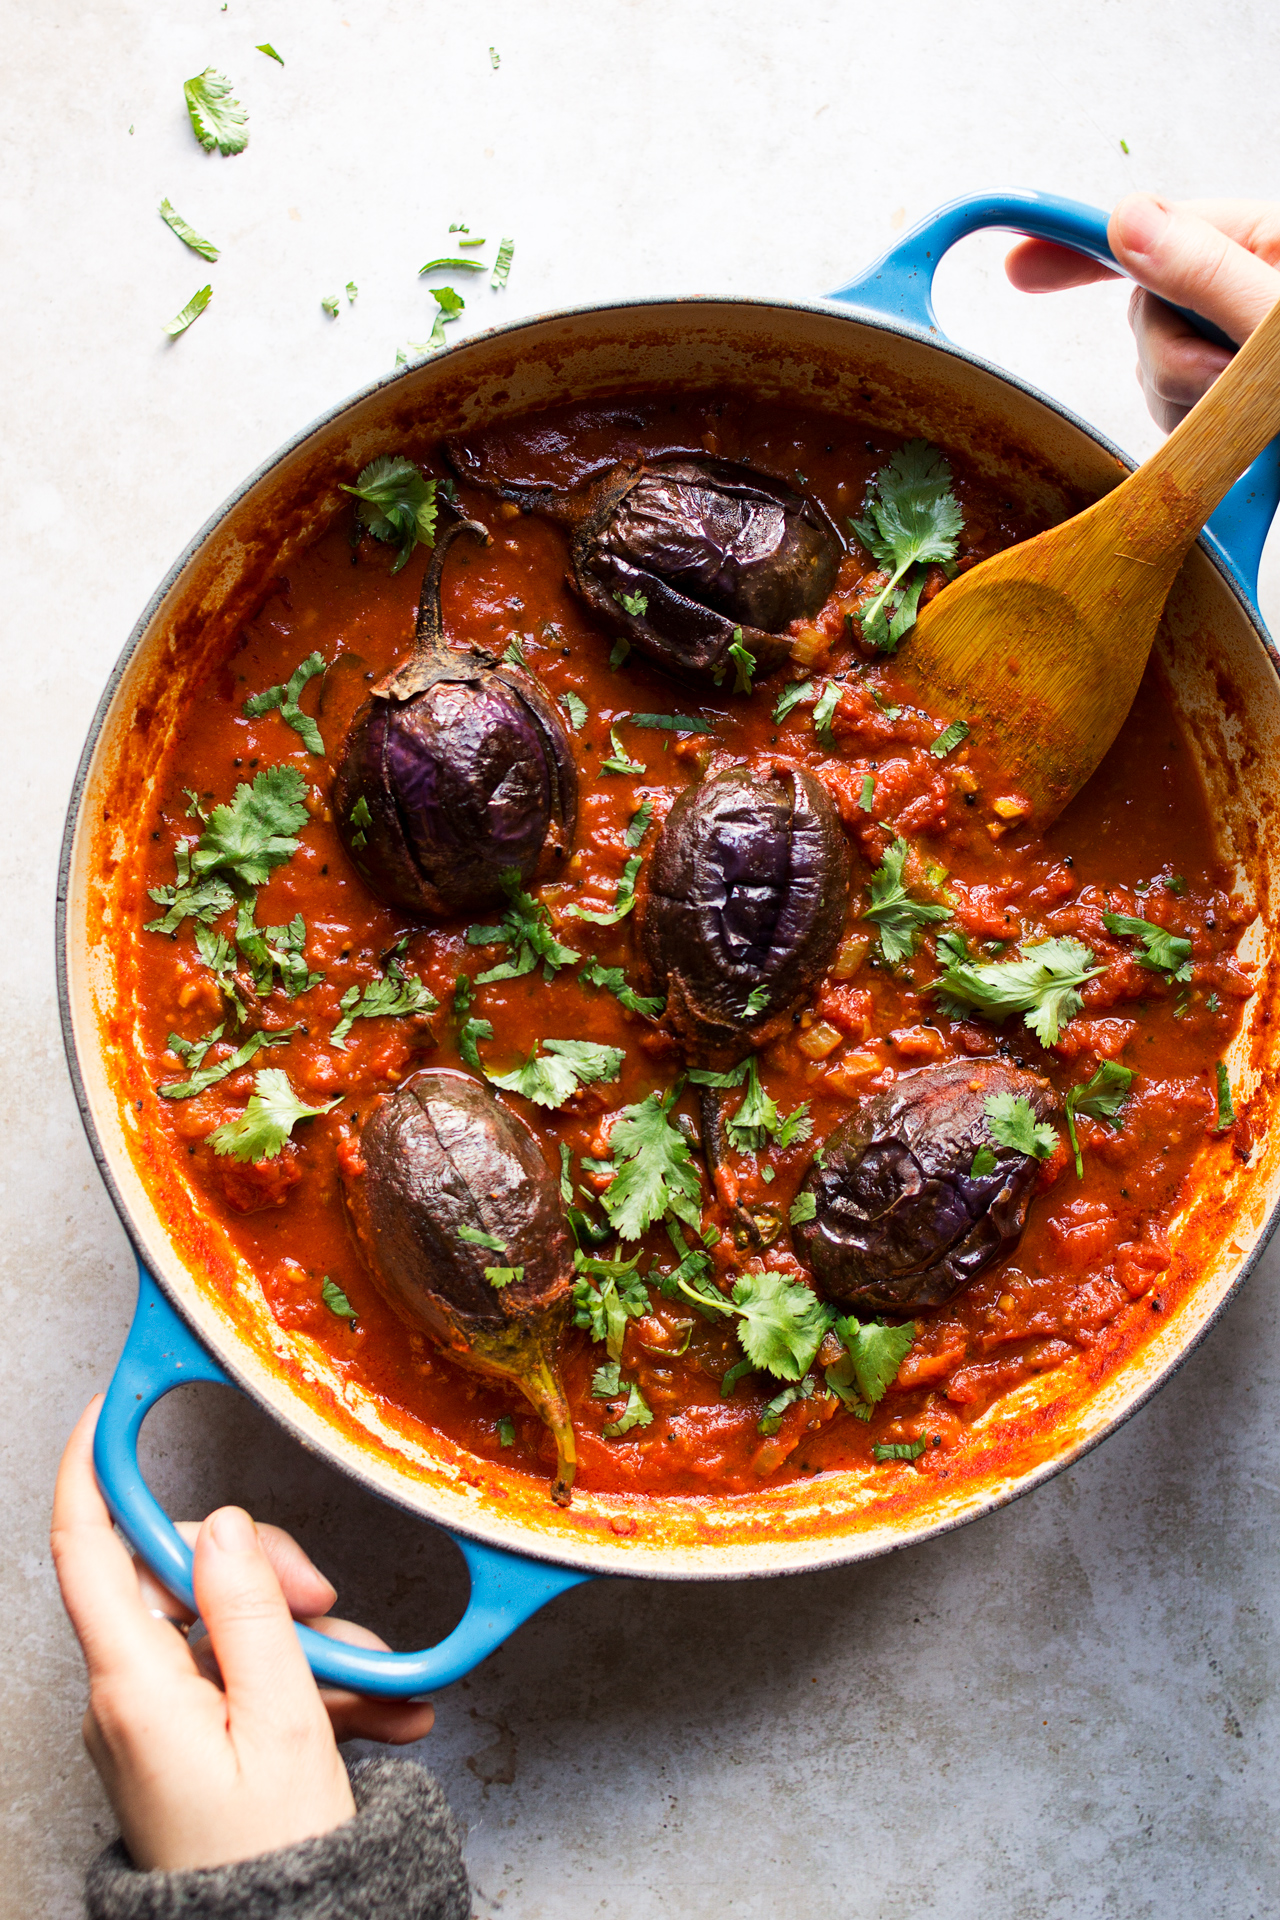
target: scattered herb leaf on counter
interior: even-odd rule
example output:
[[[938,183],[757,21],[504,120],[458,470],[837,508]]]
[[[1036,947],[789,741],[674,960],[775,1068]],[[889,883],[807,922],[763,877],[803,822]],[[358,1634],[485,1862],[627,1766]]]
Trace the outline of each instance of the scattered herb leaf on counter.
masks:
[[[882,590],[862,609],[860,620],[864,637],[883,651],[892,653],[915,620],[927,562],[949,564],[955,557],[964,517],[951,487],[951,468],[942,453],[921,439],[905,443],[872,479],[862,520],[849,520],[854,533],[878,564],[892,575]],[[918,569],[909,581],[906,577],[913,568]]]
[[[831,721],[839,701],[841,690],[836,680],[828,680],[816,702],[811,718],[815,731],[821,743],[829,749],[836,745],[831,727]]]
[[[1048,1122],[1038,1122],[1027,1098],[1006,1092],[989,1096],[983,1104],[989,1135],[997,1144],[1035,1158],[1046,1159],[1053,1154],[1059,1143],[1058,1131]]]
[[[497,52],[494,47],[490,46],[488,50],[491,66],[495,71],[500,67],[501,57]]]
[[[930,752],[935,758],[942,759],[948,755],[967,738],[970,731],[969,724],[963,720],[955,720],[940,732],[930,747]]]
[[[589,709],[579,696],[571,691],[567,691],[559,697],[559,703],[567,713],[573,731],[581,731],[589,716]]]
[[[481,272],[485,270],[482,262],[474,259],[462,257],[446,257],[430,261],[419,269],[419,277],[438,270],[449,270],[458,269],[470,272]]]
[[[189,248],[208,262],[216,262],[220,256],[220,249],[213,243],[199,235],[176,211],[166,197],[161,201],[159,209],[160,217],[175,235]]]
[[[321,301],[322,310],[333,319],[338,318],[340,307],[340,300],[338,295],[325,296]]]
[[[381,455],[361,470],[354,487],[341,483],[341,490],[357,498],[356,517],[378,541],[398,546],[400,550],[392,572],[399,572],[419,542],[431,547],[434,543],[437,513],[437,481],[425,479],[415,464],[405,456]]]
[[[810,678],[784,687],[780,693],[773,709],[773,720],[780,725],[796,706],[807,700],[816,696],[816,682]]]
[[[623,1109],[610,1134],[613,1180],[602,1196],[602,1204],[615,1231],[624,1239],[637,1239],[669,1212],[693,1228],[701,1227],[701,1179],[686,1137],[667,1117],[677,1095],[674,1088],[665,1100],[655,1090],[642,1101]]]
[[[444,328],[446,324],[455,320],[465,309],[465,303],[452,287],[430,288],[438,309],[427,345],[429,351],[445,346]]]
[[[601,911],[582,907],[575,904],[569,906],[566,911],[576,917],[601,926],[613,925],[631,913],[636,903],[635,883],[643,863],[642,856],[636,855],[627,860],[619,880],[613,908]]]
[[[185,332],[206,309],[212,298],[213,289],[211,285],[206,285],[195,293],[183,309],[163,327],[163,331],[172,338],[176,338]]]
[[[354,281],[349,281],[344,288],[347,296],[348,304],[354,304],[358,296],[358,287]]]
[[[594,956],[589,955],[578,976],[579,980],[586,985],[609,991],[625,1009],[651,1019],[656,1019],[662,1012],[665,1002],[663,998],[642,996],[627,983],[622,967],[605,968]]]
[[[294,671],[287,683],[279,684],[244,700],[242,710],[247,718],[256,719],[277,708],[285,723],[298,733],[309,752],[318,757],[325,757],[325,746],[316,721],[299,707],[300,694],[309,680],[326,671],[326,663],[320,651],[313,651]]]
[[[798,1380],[806,1374],[833,1319],[830,1310],[812,1290],[776,1272],[747,1273],[734,1282],[731,1296],[704,1293],[682,1281],[680,1291],[702,1307],[734,1318],[740,1343],[752,1365],[785,1380]]]
[[[329,1045],[345,1051],[345,1043],[355,1020],[385,1017],[400,1017],[417,1013],[433,1013],[440,1003],[420,979],[404,972],[398,960],[393,956],[388,963],[384,979],[368,983],[362,990],[354,985],[347,989],[340,1002],[341,1017],[329,1036]]]
[[[338,1317],[354,1322],[359,1318],[342,1289],[327,1275],[322,1281],[321,1296],[324,1305]]]
[[[601,762],[601,773],[639,776],[646,772],[646,764],[631,759],[619,739],[616,727],[611,727],[610,737],[613,753]]]
[[[1122,1127],[1121,1110],[1128,1097],[1134,1077],[1133,1071],[1111,1060],[1104,1060],[1088,1081],[1075,1083],[1067,1092],[1065,1103],[1065,1117],[1078,1178],[1083,1178],[1083,1158],[1075,1124],[1077,1114],[1083,1113],[1118,1130]]]
[[[553,1110],[560,1108],[584,1085],[617,1079],[625,1056],[623,1049],[580,1040],[549,1039],[543,1041],[544,1054],[539,1058],[535,1049],[521,1066],[505,1074],[494,1074],[485,1068],[486,1076],[492,1085],[520,1094],[541,1107]]]
[[[903,875],[910,848],[905,840],[897,838],[886,849],[883,862],[871,879],[871,904],[863,915],[879,928],[879,942],[883,958],[892,965],[905,960],[914,952],[919,927],[952,918],[950,907],[913,899],[904,882]]]
[[[283,67],[285,63],[282,57],[270,43],[260,43],[254,49],[271,58]]]
[[[891,1461],[915,1461],[926,1451],[927,1441],[922,1438],[912,1443],[875,1443],[872,1448],[873,1456],[877,1462],[883,1463]]]
[[[575,964],[583,956],[557,941],[552,931],[548,909],[521,888],[518,872],[513,869],[503,874],[501,883],[510,903],[502,921],[497,925],[478,925],[467,928],[465,939],[468,945],[506,944],[513,953],[513,958],[477,975],[473,984],[479,986],[522,976],[534,970],[540,959],[543,963],[545,979],[550,980],[560,967]]]
[[[654,1417],[644,1398],[638,1385],[633,1384],[628,1387],[627,1403],[619,1419],[603,1428],[603,1435],[608,1438],[620,1438],[637,1427],[646,1427],[652,1423]]]
[[[1236,1117],[1227,1070],[1225,1063],[1219,1059],[1216,1066],[1217,1120],[1214,1131],[1221,1132],[1235,1124]]]
[[[1024,945],[1020,959],[987,963],[949,958],[944,972],[932,989],[950,1018],[965,1018],[970,1008],[1001,1022],[1013,1012],[1023,1012],[1027,1026],[1046,1048],[1057,1043],[1061,1029],[1083,1006],[1079,988],[1105,970],[1093,965],[1093,951],[1071,938],[1056,938]]]
[[[514,253],[514,238],[503,238],[499,244],[490,284],[493,290],[505,290]]]
[[[297,1098],[286,1074],[282,1069],[263,1068],[255,1074],[255,1090],[242,1114],[217,1128],[207,1137],[217,1155],[234,1157],[239,1162],[253,1162],[277,1157],[299,1121],[320,1116],[339,1104],[342,1097],[318,1107],[308,1106]]]
[[[199,75],[184,82],[184,94],[192,128],[199,143],[208,153],[217,150],[225,156],[241,153],[248,144],[247,111],[233,98],[230,81],[209,66]]]
[[[1118,937],[1141,940],[1145,951],[1137,956],[1138,964],[1150,970],[1166,973],[1172,981],[1187,982],[1192,978],[1192,944],[1189,939],[1174,934],[1138,916],[1103,913],[1103,923],[1110,932]]]
[[[779,1430],[784,1412],[794,1403],[812,1398],[816,1384],[810,1375],[786,1387],[765,1406],[758,1424],[758,1432],[771,1436]]]
[[[299,1030],[295,1025],[285,1029],[261,1030],[250,1035],[243,1044],[224,1060],[210,1067],[202,1066],[185,1081],[162,1084],[157,1090],[162,1097],[173,1100],[195,1097],[247,1064],[261,1048],[283,1043]],[[205,1047],[199,1056],[203,1062]]]

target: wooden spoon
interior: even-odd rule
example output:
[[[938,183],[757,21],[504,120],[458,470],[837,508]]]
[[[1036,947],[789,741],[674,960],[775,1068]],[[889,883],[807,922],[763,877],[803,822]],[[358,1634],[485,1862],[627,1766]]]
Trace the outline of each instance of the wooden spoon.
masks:
[[[966,719],[996,751],[1009,785],[994,801],[997,817],[1046,827],[1086,783],[1119,732],[1136,694],[1168,593],[1190,546],[1209,515],[1256,456],[1280,430],[1280,308],[1279,302],[1155,455],[1085,512],[978,565],[951,584],[924,609],[903,648],[900,665],[934,707]]]

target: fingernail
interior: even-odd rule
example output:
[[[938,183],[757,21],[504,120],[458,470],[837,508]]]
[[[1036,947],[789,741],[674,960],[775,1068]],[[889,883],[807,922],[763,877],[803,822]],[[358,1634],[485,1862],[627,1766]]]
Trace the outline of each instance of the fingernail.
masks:
[[[218,1512],[211,1521],[211,1535],[216,1545],[224,1552],[235,1554],[245,1554],[255,1552],[258,1548],[257,1533],[251,1518],[244,1510],[233,1507],[229,1507]]]
[[[1170,208],[1151,195],[1135,195],[1127,199],[1118,210],[1118,235],[1124,247],[1132,253],[1146,255],[1154,252],[1164,235],[1171,217]]]

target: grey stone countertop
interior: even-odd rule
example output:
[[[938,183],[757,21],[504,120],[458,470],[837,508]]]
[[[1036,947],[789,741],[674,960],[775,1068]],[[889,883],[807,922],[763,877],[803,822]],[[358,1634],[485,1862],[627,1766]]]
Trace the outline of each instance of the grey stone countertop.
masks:
[[[135,1287],[128,1249],[88,1154],[67,1080],[55,1003],[51,932],[59,835],[79,747],[110,665],[164,568],[232,487],[301,424],[392,364],[401,343],[427,338],[433,306],[417,267],[449,246],[449,222],[517,240],[507,292],[472,291],[453,334],[559,304],[701,290],[803,297],[839,284],[936,204],[966,190],[1033,185],[1108,207],[1126,189],[1279,198],[1277,14],[1260,0],[1078,0],[1078,4],[712,0],[487,0],[483,7],[368,0],[3,3],[6,103],[0,136],[5,718],[0,886],[5,932],[3,1156],[6,1535],[3,1568],[4,1807],[0,1912],[71,1920],[85,1861],[114,1828],[80,1741],[82,1663],[59,1606],[45,1538],[52,1479],[66,1431],[121,1349]],[[1280,1479],[1274,1253],[1176,1379],[1110,1442],[1034,1496],[953,1536],[859,1568],[734,1587],[593,1582],[554,1604],[440,1702],[425,1752],[465,1825],[479,1914],[581,1920],[590,1915],[988,1920],[1247,1920],[1280,1910],[1275,1532]],[[148,1426],[147,1466],[170,1512],[198,1514],[231,1497],[295,1530],[339,1585],[342,1609],[408,1647],[443,1629],[464,1592],[456,1550],[311,1458],[230,1391],[200,1387],[168,1401]],[[1034,301],[1007,288],[995,235],[970,240],[941,269],[937,305],[948,331],[1071,405],[1137,455],[1157,444],[1138,395],[1119,285]],[[186,123],[180,82],[210,64],[228,73],[252,117],[246,154],[206,157]],[[206,268],[156,218],[163,195],[224,251]],[[160,327],[208,280],[213,304],[176,344]],[[319,303],[351,279],[360,294],[331,321]],[[1280,605],[1272,557],[1263,604]]]

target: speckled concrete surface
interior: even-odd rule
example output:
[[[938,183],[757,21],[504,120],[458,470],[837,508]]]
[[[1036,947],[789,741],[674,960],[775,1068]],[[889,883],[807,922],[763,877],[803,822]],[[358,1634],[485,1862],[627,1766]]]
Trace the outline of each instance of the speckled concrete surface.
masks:
[[[51,959],[54,877],[65,796],[100,685],[151,587],[203,518],[285,436],[427,334],[429,298],[414,276],[457,219],[518,241],[508,292],[473,294],[458,330],[557,304],[660,291],[814,292],[839,283],[938,200],[993,184],[1036,185],[1107,205],[1129,186],[1280,197],[1274,118],[1278,17],[1258,0],[1201,9],[1181,0],[1086,0],[1072,7],[676,0],[407,5],[397,0],[19,6],[7,0],[0,185],[6,685],[0,892],[4,905],[4,1413],[8,1519],[3,1571],[4,1811],[0,1912],[62,1920],[79,1911],[79,1874],[111,1822],[79,1743],[80,1660],[58,1608],[44,1537],[52,1475],[65,1431],[118,1352],[132,1304],[131,1263],[84,1144],[62,1063]],[[1280,1490],[1274,1254],[1184,1371],[1119,1437],[1030,1500],[937,1544],[861,1569],[730,1589],[595,1583],[559,1602],[441,1702],[428,1757],[466,1824],[480,1915],[572,1920],[598,1914],[968,1920],[1257,1920],[1280,1909],[1275,1528]],[[231,1496],[296,1529],[342,1589],[344,1607],[407,1646],[446,1628],[465,1591],[454,1550],[309,1459],[227,1391],[193,1389],[152,1421],[150,1467],[169,1508],[193,1513]],[[1136,392],[1119,288],[1029,302],[1002,284],[999,238],[970,241],[941,271],[938,308],[950,331],[1055,393],[1140,455],[1156,441]],[[179,83],[211,62],[229,72],[252,116],[246,155],[207,159],[187,131]],[[208,272],[155,218],[163,194],[225,250]],[[210,311],[173,347],[158,328],[208,278]],[[330,322],[318,303],[351,278],[360,299]],[[1265,601],[1280,610],[1274,560]]]

